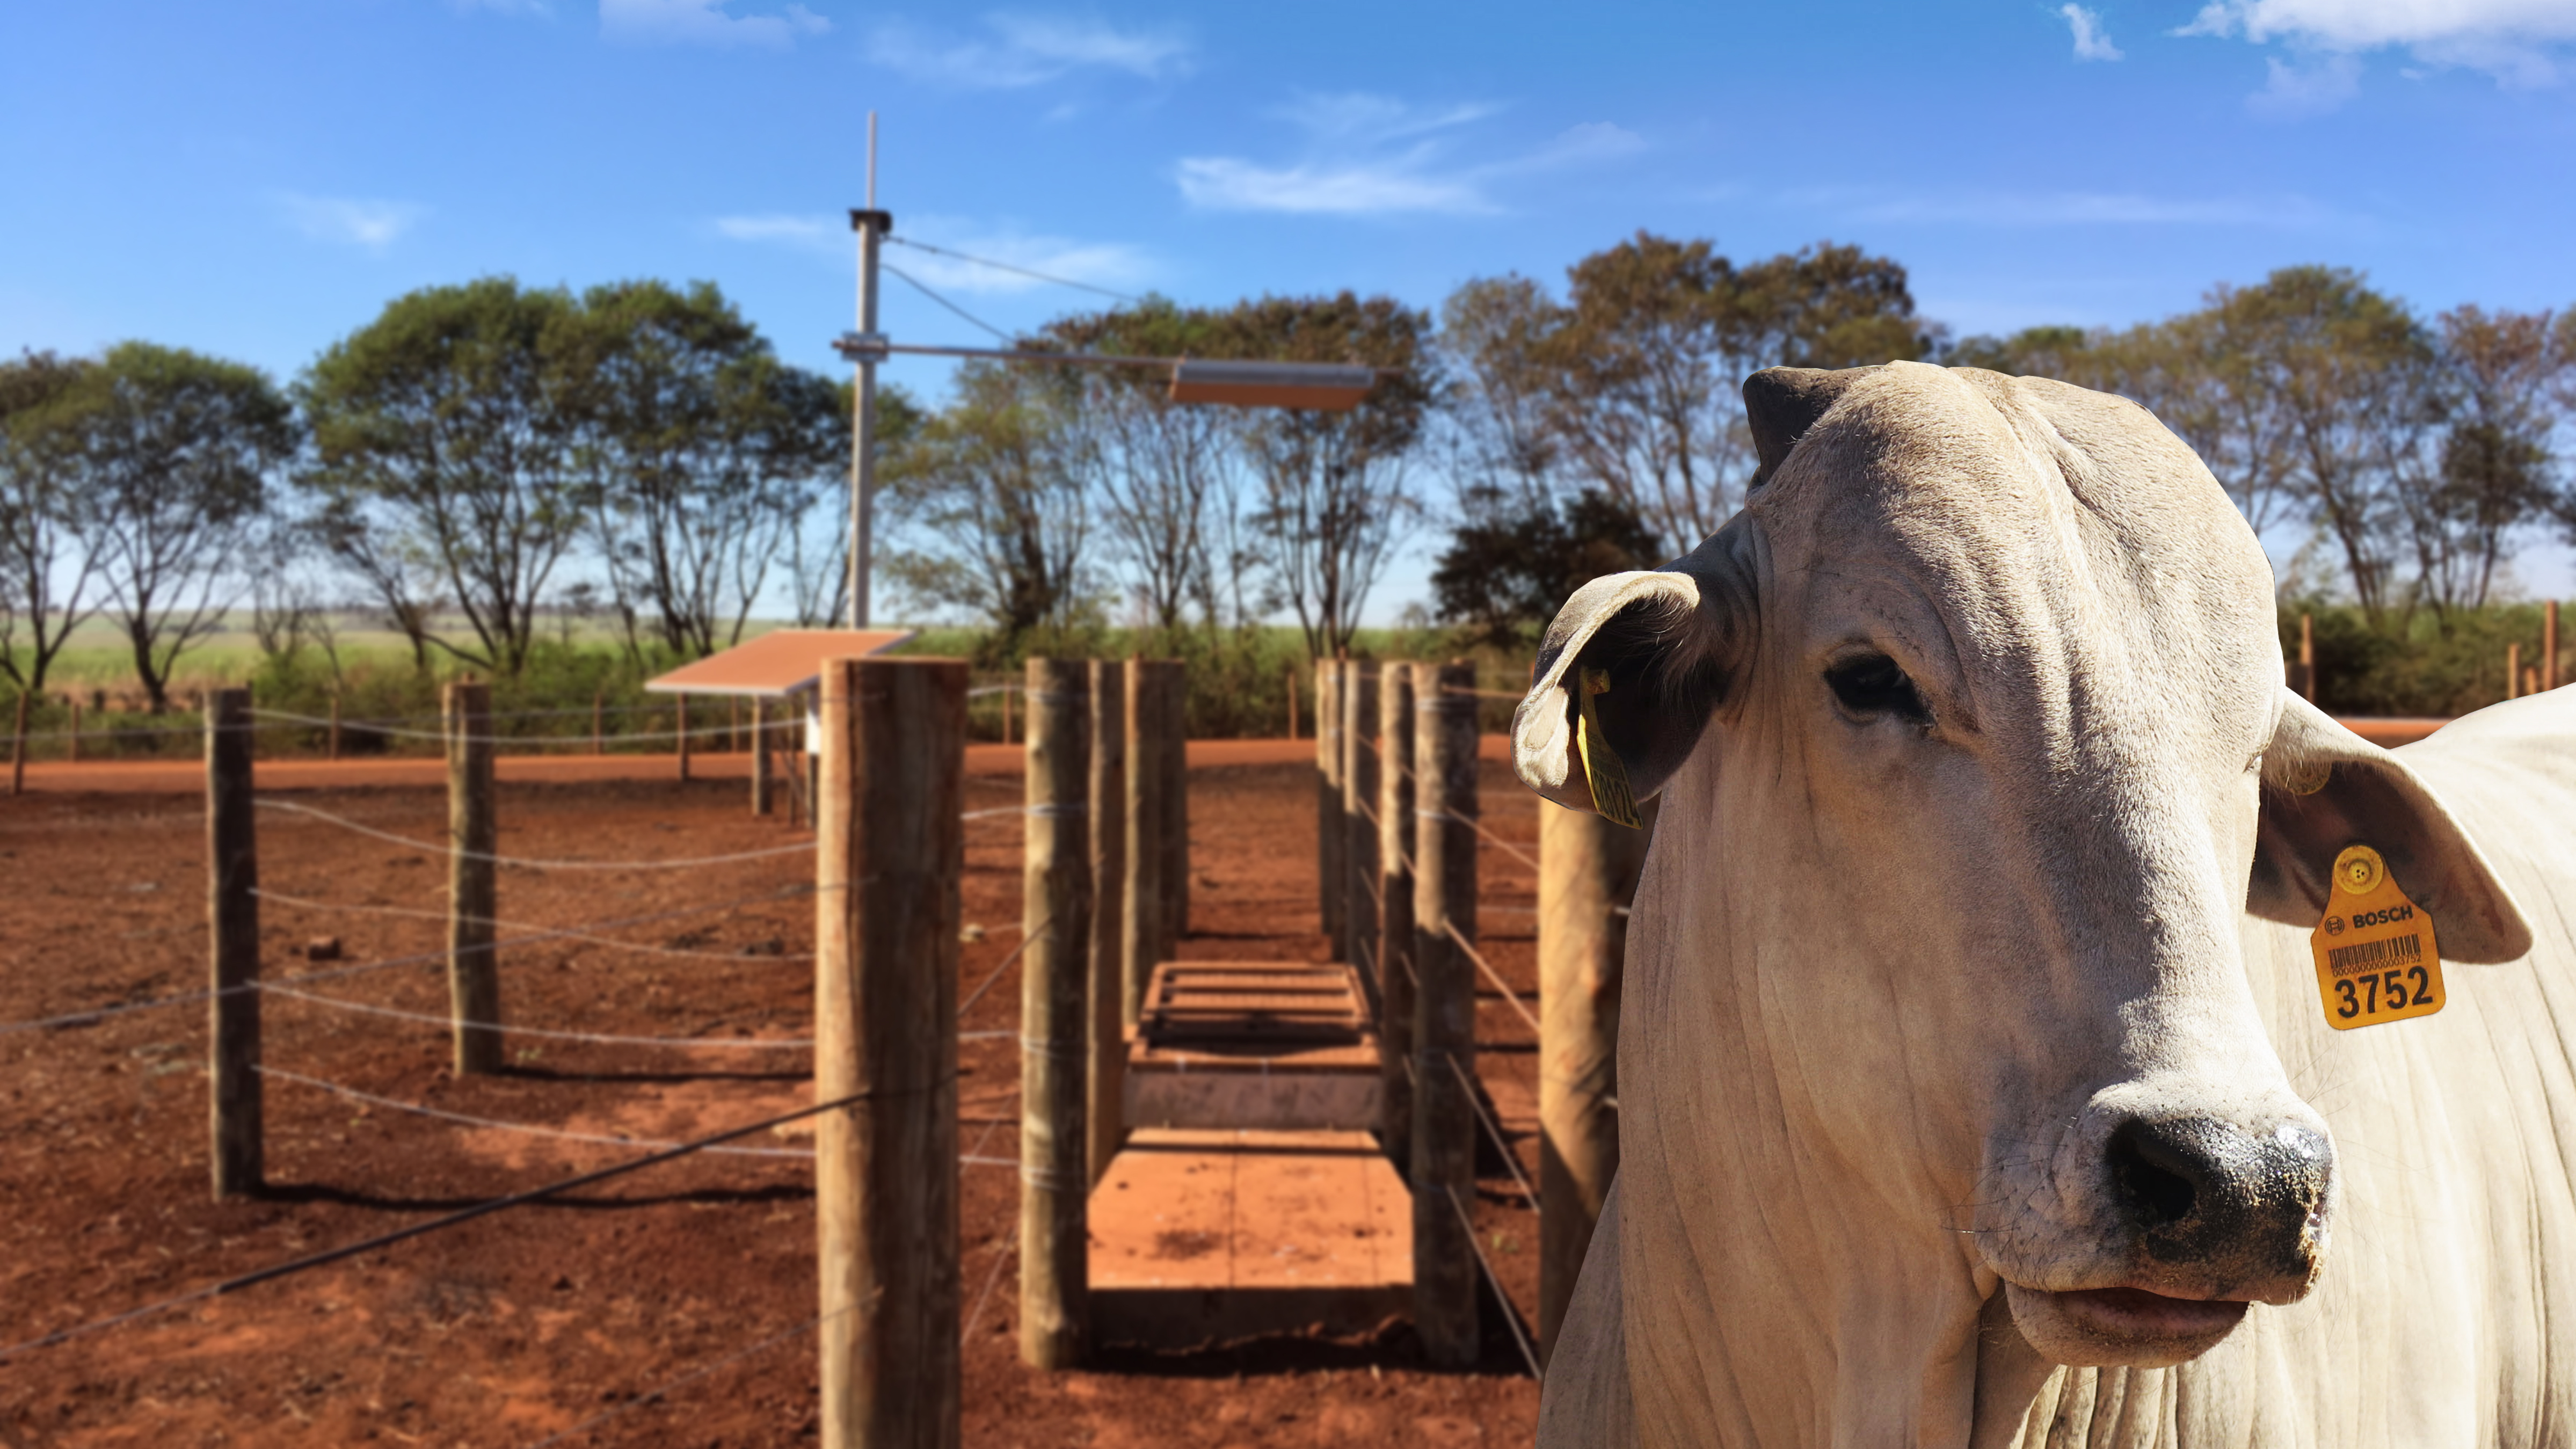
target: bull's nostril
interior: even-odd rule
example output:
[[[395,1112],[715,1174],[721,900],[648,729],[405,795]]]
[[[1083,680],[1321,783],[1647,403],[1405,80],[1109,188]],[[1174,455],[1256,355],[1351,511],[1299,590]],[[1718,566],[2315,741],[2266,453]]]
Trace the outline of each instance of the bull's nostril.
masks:
[[[2145,1124],[2134,1120],[2120,1126],[2108,1142],[2107,1157],[2113,1184],[2122,1202],[2138,1213],[2148,1227],[2171,1226],[2192,1217],[2206,1164]]]

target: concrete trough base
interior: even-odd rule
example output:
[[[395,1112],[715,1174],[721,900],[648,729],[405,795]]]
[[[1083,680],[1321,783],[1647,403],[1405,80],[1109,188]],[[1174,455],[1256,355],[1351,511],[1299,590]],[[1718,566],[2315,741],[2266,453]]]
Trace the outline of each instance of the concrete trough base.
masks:
[[[1409,1194],[1373,1138],[1365,1132],[1141,1128],[1133,1132],[1090,1199],[1092,1322],[1096,1342],[1181,1350],[1258,1335],[1287,1333],[1366,1334],[1411,1311],[1411,1207]]]

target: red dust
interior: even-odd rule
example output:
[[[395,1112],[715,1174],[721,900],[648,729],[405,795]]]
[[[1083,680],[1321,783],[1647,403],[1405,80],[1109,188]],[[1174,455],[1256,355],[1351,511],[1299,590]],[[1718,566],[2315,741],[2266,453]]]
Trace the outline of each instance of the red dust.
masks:
[[[0,1362],[0,1445],[532,1445],[693,1373],[708,1371],[565,1442],[604,1445],[801,1445],[814,1439],[816,1297],[810,1163],[796,1156],[704,1155]],[[209,1201],[201,1002],[0,1036],[1,1341],[18,1342],[636,1154],[639,1150],[472,1127],[374,1107],[275,1076],[266,1081],[268,1195],[252,1201]],[[1473,1373],[1428,1372],[1401,1321],[1355,1341],[1291,1335],[1170,1354],[1110,1351],[1085,1372],[1038,1374],[1017,1361],[1014,1172],[966,1166],[961,1219],[966,1300],[984,1299],[964,1349],[968,1445],[1503,1445],[1531,1437],[1538,1392],[1489,1300],[1484,1359]],[[680,871],[501,871],[502,938],[646,915],[668,918],[594,932],[656,953],[559,938],[503,951],[504,1017],[522,1026],[623,1035],[782,1039],[808,1034],[813,916],[803,855]],[[29,1020],[184,993],[205,981],[205,825],[193,796],[45,792],[0,804],[0,1022]],[[605,1136],[675,1140],[793,1109],[812,1100],[801,1050],[692,1050],[511,1038],[507,1075],[455,1080],[440,1026],[270,997],[264,1017],[268,1066],[467,1116]],[[262,812],[262,930],[269,980],[438,950],[444,871],[439,859],[288,812]],[[1193,931],[1185,956],[1322,959],[1314,908],[1312,770],[1292,763],[1207,764],[1192,773]],[[511,856],[637,860],[748,851],[806,836],[746,815],[739,781],[503,780],[500,851]],[[970,823],[964,919],[992,928],[963,948],[962,987],[983,981],[1016,943],[1021,860],[1015,819]],[[1017,1050],[1006,1036],[963,1042],[962,1144],[982,1157],[1015,1155]],[[1534,1059],[1520,1020],[1488,990],[1480,1005],[1480,1074],[1534,1177]],[[1536,1299],[1536,1220],[1490,1149],[1475,1210],[1481,1242],[1527,1322]],[[1487,954],[1527,997],[1533,977],[1529,868],[1491,850],[1484,855]],[[438,790],[392,786],[301,791],[294,799],[402,836],[436,838],[445,818]],[[436,1016],[446,1008],[442,969],[432,961],[315,983],[314,994]],[[1534,803],[1489,762],[1484,809],[1494,832],[1529,849]],[[1018,994],[1007,981],[976,1004],[966,1030],[1013,1027]],[[969,778],[969,809],[1014,803],[1017,778],[988,766]],[[739,1146],[795,1150],[811,1138],[782,1134]],[[307,948],[336,936],[339,960]]]

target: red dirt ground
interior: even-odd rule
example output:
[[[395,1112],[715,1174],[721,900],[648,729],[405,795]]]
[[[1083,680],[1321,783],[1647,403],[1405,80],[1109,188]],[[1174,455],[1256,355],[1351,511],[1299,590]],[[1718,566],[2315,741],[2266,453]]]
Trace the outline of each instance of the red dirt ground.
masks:
[[[815,1437],[814,1244],[810,1167],[799,1157],[701,1156],[0,1362],[0,1445],[388,1444],[530,1446],[693,1372],[696,1378],[564,1442],[607,1445],[797,1445]],[[457,1126],[268,1080],[268,1197],[218,1206],[208,1195],[202,1003],[0,1035],[1,1346],[636,1154],[637,1150]],[[1117,1353],[1086,1372],[1040,1375],[1016,1359],[1013,1172],[964,1168],[964,1281],[970,1306],[991,1282],[965,1348],[965,1441],[970,1445],[1510,1444],[1530,1438],[1538,1393],[1489,1300],[1484,1361],[1471,1373],[1428,1372],[1401,1322],[1361,1342],[1276,1338],[1171,1355]],[[695,954],[647,954],[561,938],[503,951],[505,1014],[518,1025],[635,1035],[802,1037],[810,1019],[811,901],[770,897],[811,880],[807,856],[676,871],[501,871],[501,917],[540,929],[710,908],[596,934]],[[204,822],[189,794],[59,792],[0,802],[0,1023],[189,992],[205,979]],[[269,998],[267,1064],[447,1112],[603,1134],[680,1139],[810,1102],[804,1054],[514,1040],[509,1075],[451,1079],[442,1027]],[[1290,763],[1202,764],[1192,775],[1194,957],[1322,958],[1314,907],[1312,768]],[[263,903],[269,979],[336,968],[302,959],[309,938],[336,934],[351,965],[436,949],[444,872],[438,858],[287,812],[262,813],[264,889],[333,904],[328,911]],[[738,781],[504,780],[501,852],[524,857],[650,859],[730,853],[809,837],[746,815]],[[986,1156],[1014,1155],[1017,1050],[1005,1039],[964,1042],[963,1141]],[[1480,1007],[1481,1071],[1532,1173],[1533,1060],[1522,1021],[1489,992]],[[1479,1235],[1526,1323],[1535,1309],[1536,1221],[1495,1159],[1478,1198]],[[1491,848],[1483,861],[1487,953],[1526,997],[1532,984],[1532,870]],[[1021,883],[1016,820],[971,823],[964,918],[998,927],[1015,920]],[[290,798],[404,836],[431,838],[445,818],[436,789],[334,783]],[[433,1015],[444,1010],[443,972],[431,961],[321,983],[317,993]],[[1484,807],[1494,833],[1529,847],[1535,804],[1489,762]],[[1017,937],[1002,928],[963,948],[962,989],[985,980]],[[1011,762],[996,757],[969,779],[969,809],[1015,800]],[[1018,992],[1005,979],[974,1007],[967,1030],[1013,1026]]]

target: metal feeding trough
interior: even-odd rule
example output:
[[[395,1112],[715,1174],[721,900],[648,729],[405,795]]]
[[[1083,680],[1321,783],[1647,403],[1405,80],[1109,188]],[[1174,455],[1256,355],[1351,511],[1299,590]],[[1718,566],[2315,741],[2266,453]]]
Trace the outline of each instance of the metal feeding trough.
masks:
[[[1202,1128],[1367,1131],[1379,1125],[1381,1054],[1355,969],[1345,963],[1177,961],[1155,967],[1125,1068],[1125,1120],[1131,1128]]]

